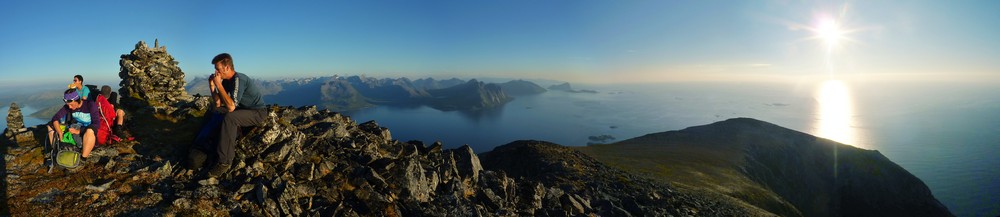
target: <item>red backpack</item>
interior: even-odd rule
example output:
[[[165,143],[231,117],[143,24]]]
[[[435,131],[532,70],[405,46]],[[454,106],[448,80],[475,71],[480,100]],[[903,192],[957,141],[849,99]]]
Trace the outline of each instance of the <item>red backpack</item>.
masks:
[[[102,95],[98,94],[98,95],[95,101],[97,104],[101,114],[100,117],[100,127],[97,132],[97,140],[96,142],[100,145],[104,145],[109,144],[112,139],[112,132],[111,128],[115,122],[117,116],[116,111],[113,105]]]

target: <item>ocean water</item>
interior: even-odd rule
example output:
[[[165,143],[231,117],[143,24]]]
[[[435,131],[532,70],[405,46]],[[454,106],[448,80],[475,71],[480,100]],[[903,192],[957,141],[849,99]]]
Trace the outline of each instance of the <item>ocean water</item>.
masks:
[[[441,140],[448,149],[468,144],[477,152],[488,151],[499,145],[522,139],[545,140],[568,146],[582,146],[594,141],[591,136],[609,135],[616,139],[602,142],[612,142],[653,133],[681,129],[737,117],[749,117],[867,149],[877,150],[924,181],[936,197],[958,216],[1000,216],[1000,106],[1000,90],[996,85],[914,83],[910,84],[833,82],[828,81],[802,84],[678,83],[672,84],[582,86],[574,88],[599,90],[596,94],[553,91],[531,96],[520,96],[502,107],[479,112],[440,111],[427,107],[397,107],[383,106],[345,113],[360,122],[373,120],[390,129],[393,138],[403,141],[420,140],[429,143]]]

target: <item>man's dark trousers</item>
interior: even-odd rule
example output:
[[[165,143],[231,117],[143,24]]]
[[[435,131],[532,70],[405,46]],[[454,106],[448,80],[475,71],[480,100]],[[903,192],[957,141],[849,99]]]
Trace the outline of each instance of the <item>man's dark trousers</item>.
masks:
[[[235,156],[236,137],[237,137],[240,127],[251,126],[258,126],[265,120],[268,115],[267,109],[238,109],[226,114],[220,129],[219,145],[217,150],[219,158],[219,163],[227,164],[231,164]]]

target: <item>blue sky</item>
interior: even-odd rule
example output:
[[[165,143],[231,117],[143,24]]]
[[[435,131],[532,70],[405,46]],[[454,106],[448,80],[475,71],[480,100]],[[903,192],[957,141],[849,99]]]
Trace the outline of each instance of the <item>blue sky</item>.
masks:
[[[362,74],[379,77],[507,77],[552,79],[592,83],[715,80],[790,80],[825,75],[827,63],[824,48],[807,28],[815,25],[821,16],[835,17],[842,29],[851,30],[831,56],[836,75],[871,79],[998,80],[1000,71],[1000,1],[821,1],[573,1],[341,1],[291,2],[257,1],[246,2],[210,1],[129,2],[125,1],[3,1],[0,9],[0,86],[15,86],[55,80],[69,82],[73,74],[82,74],[92,82],[117,82],[119,56],[132,50],[139,39],[151,44],[157,37],[189,76],[203,76],[212,72],[211,57],[224,51],[234,55],[237,71],[264,78]]]

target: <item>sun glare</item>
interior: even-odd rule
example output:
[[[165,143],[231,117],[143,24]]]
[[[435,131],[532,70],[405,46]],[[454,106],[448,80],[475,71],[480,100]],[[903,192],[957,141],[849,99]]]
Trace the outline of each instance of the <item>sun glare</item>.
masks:
[[[823,41],[826,45],[828,49],[832,49],[833,47],[837,45],[844,35],[844,32],[839,25],[836,20],[829,18],[825,18],[827,19],[822,19],[819,23],[814,29],[816,36]]]

